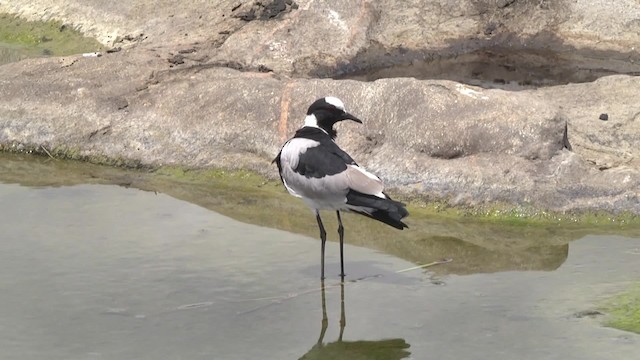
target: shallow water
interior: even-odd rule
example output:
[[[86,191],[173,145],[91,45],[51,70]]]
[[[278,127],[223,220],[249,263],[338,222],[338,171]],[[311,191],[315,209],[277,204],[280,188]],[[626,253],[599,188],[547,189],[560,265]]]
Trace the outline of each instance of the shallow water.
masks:
[[[502,247],[521,247],[519,238],[493,248],[471,237],[460,239],[442,237],[440,227],[415,238],[432,244],[409,248],[426,260],[450,254],[454,262],[420,271],[396,272],[416,265],[390,237],[388,251],[381,251],[376,240],[359,239],[356,218],[348,217],[346,255],[347,282],[342,289],[338,284],[338,250],[335,242],[328,243],[325,291],[319,289],[319,241],[314,237],[239,222],[203,206],[225,196],[228,190],[210,186],[207,193],[198,193],[199,205],[179,199],[190,187],[173,186],[174,196],[127,187],[160,185],[144,179],[148,175],[47,159],[0,155],[0,347],[3,359],[429,359],[636,359],[640,349],[640,336],[601,326],[601,318],[575,317],[576,313],[594,309],[602,299],[640,279],[640,238],[605,235],[581,235],[578,240],[540,239],[541,246],[559,250],[518,251],[521,256],[494,269],[472,256],[486,256],[500,262]],[[552,256],[559,252],[565,254],[552,262],[526,261],[527,257]],[[262,207],[269,217],[292,216],[285,211]],[[327,328],[319,346],[323,323],[323,294],[326,301]],[[428,232],[414,218],[414,232]],[[505,235],[486,226],[503,244]],[[345,324],[340,342],[340,316],[344,315]],[[483,248],[464,257],[465,249]],[[526,271],[514,271],[519,260]],[[250,217],[261,220],[252,210]],[[312,218],[308,212],[298,216]]]

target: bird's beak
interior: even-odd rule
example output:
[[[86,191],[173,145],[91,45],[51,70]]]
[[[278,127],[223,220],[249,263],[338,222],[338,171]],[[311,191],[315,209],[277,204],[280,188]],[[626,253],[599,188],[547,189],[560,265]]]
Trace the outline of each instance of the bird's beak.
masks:
[[[351,120],[356,122],[362,124],[362,121],[353,115],[349,113],[345,112],[342,115],[342,119],[340,120]]]

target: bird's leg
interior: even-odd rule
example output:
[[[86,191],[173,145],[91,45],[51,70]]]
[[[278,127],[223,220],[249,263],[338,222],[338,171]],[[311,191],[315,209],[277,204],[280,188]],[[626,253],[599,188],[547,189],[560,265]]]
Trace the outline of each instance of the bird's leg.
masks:
[[[325,279],[324,265],[325,251],[326,237],[326,233],[318,210],[316,210],[316,217],[320,232],[321,244],[321,280]]]
[[[342,341],[344,330],[346,326],[345,306],[344,289],[344,282],[340,282],[341,292],[341,311],[340,326],[340,330],[339,337],[338,341]]]
[[[341,278],[343,282],[344,280],[345,275],[344,272],[343,249],[344,243],[344,228],[341,220],[340,211],[336,211],[338,222],[339,223],[338,230],[339,235],[340,239],[340,254],[341,274]]]
[[[323,341],[328,325],[328,321],[326,305],[326,298],[325,291],[324,280],[321,280],[321,297],[322,315],[321,332],[319,338],[317,342],[318,345],[321,345]]]

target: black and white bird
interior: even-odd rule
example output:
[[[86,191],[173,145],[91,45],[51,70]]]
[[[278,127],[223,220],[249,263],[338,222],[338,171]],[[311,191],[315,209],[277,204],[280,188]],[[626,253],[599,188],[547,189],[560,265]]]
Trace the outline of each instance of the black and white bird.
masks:
[[[320,232],[321,244],[321,278],[324,279],[324,261],[326,234],[320,215],[320,210],[335,210],[339,224],[341,276],[344,279],[344,265],[343,254],[344,232],[340,211],[354,212],[374,219],[401,230],[408,226],[401,220],[409,214],[404,205],[385,194],[383,182],[375,175],[361,167],[344,151],[334,141],[337,133],[333,125],[340,121],[351,120],[362,124],[361,120],[347,112],[342,101],[335,97],[325,97],[315,101],[308,109],[303,127],[297,130],[294,136],[286,142],[273,162],[277,164],[282,182],[290,194],[301,199],[314,211]]]

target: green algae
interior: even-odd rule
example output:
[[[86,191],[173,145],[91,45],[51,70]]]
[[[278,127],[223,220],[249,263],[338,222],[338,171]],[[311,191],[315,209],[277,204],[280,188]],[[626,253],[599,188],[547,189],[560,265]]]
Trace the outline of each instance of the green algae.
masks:
[[[452,206],[443,201],[424,201],[414,196],[410,198],[403,198],[400,194],[389,193],[396,199],[406,202],[412,217],[433,217],[451,219],[472,219],[483,222],[515,226],[528,226],[537,225],[541,226],[556,225],[585,229],[585,226],[623,230],[628,226],[633,232],[640,223],[640,216],[623,212],[616,214],[601,212],[559,213],[539,210],[505,204],[493,204],[489,206],[479,206],[474,208],[462,206]],[[263,191],[283,191],[279,181],[270,180],[254,172],[243,170],[205,169],[186,169],[179,167],[162,167],[153,171],[159,175],[168,176],[177,180],[191,182],[214,181],[217,186],[229,186],[233,187],[260,186]]]
[[[607,300],[602,308],[603,312],[607,313],[607,319],[604,325],[626,331],[634,332],[640,334],[640,283],[636,283],[627,290]]]
[[[512,225],[540,225],[561,224],[566,227],[574,225],[578,227],[589,226],[623,228],[628,225],[632,227],[640,225],[640,216],[627,212],[621,212],[614,214],[602,211],[567,212],[563,213],[537,209],[531,206],[524,206],[501,203],[494,203],[489,205],[465,206],[452,206],[441,200],[426,202],[414,196],[409,202],[414,213],[421,213],[425,215],[434,215],[458,218],[470,217],[488,222]]]
[[[97,40],[84,36],[78,31],[58,21],[27,21],[10,14],[0,13],[0,64],[11,62],[30,57],[57,56],[62,56],[87,52],[101,51],[103,47]]]
[[[636,237],[640,232],[640,216],[625,211],[614,214],[601,211],[592,211],[560,213],[516,205],[496,203],[488,205],[466,206],[451,206],[444,200],[434,200],[426,201],[415,195],[407,197],[389,192],[393,197],[406,203],[412,217],[432,217],[455,220],[463,219],[508,226],[561,226],[567,229],[577,229],[583,232],[590,230],[600,234],[604,231],[614,231],[622,235],[629,233]],[[229,187],[244,191],[249,187],[259,187],[261,191],[283,191],[279,181],[268,179],[261,175],[248,170],[208,169],[189,169],[177,166],[150,167],[137,160],[103,155],[83,155],[78,147],[58,146],[49,151],[43,146],[18,145],[14,144],[10,146],[0,146],[0,151],[19,153],[26,153],[54,157],[58,159],[79,161],[128,169],[150,171],[160,176],[168,177],[173,181],[192,183],[206,183]]]
[[[393,197],[406,202],[412,217],[423,217],[427,216],[452,219],[471,218],[485,222],[507,225],[520,226],[563,224],[563,226],[584,228],[585,224],[597,227],[609,227],[623,230],[627,225],[633,227],[640,224],[640,217],[636,215],[627,213],[611,214],[603,212],[565,213],[564,214],[537,210],[530,208],[516,207],[506,204],[493,204],[489,207],[480,206],[476,208],[450,206],[442,201],[434,201],[426,202],[419,199],[410,199],[404,198],[400,195],[391,193]],[[195,170],[187,170],[177,167],[164,167],[156,170],[157,174],[169,176],[185,181],[216,181],[217,185],[237,185],[239,180],[242,185],[256,186],[260,185],[266,190],[280,187],[280,182],[266,179],[258,174],[244,170],[201,169]]]

